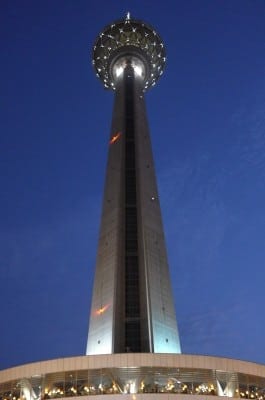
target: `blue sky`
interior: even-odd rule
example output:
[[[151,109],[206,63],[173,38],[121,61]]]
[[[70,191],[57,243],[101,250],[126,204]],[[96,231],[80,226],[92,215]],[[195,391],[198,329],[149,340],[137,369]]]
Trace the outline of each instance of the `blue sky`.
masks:
[[[146,96],[175,299],[183,352],[223,356],[265,363],[264,329],[265,325],[264,301],[265,263],[265,78],[264,74],[265,4],[263,0],[191,0],[155,2],[147,1],[84,1],[2,0],[0,6],[1,77],[0,140],[1,193],[0,200],[0,311],[1,319],[0,368],[45,359],[84,354],[85,350],[90,302],[112,107],[113,93],[105,90],[96,77],[91,65],[91,49],[96,36],[105,25],[124,17],[128,9],[133,17],[144,20],[154,26],[164,40],[168,57],[165,72],[155,88],[149,91]]]

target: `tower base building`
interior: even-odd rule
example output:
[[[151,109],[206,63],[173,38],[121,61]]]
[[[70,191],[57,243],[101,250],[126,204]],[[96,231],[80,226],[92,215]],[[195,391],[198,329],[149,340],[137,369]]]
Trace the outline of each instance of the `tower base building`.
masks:
[[[135,400],[160,400],[170,399],[189,400],[200,399],[205,400],[205,395],[210,400],[219,397],[263,400],[265,384],[265,366],[247,362],[223,358],[177,354],[126,353],[122,354],[98,355],[56,359],[29,364],[0,371],[0,400],[40,400],[65,399],[70,397],[77,400],[84,398],[106,399],[119,400],[125,397]]]

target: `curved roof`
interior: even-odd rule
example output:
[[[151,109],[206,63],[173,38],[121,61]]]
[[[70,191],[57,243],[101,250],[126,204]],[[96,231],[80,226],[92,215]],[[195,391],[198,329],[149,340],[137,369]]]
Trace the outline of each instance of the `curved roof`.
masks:
[[[265,365],[225,358],[177,354],[127,353],[119,354],[72,357],[38,362],[19,366],[0,371],[0,398],[4,400],[38,400],[95,395],[110,394],[115,397],[126,394],[140,394],[152,396],[158,394],[172,394],[180,396],[205,395],[263,400],[265,396]]]

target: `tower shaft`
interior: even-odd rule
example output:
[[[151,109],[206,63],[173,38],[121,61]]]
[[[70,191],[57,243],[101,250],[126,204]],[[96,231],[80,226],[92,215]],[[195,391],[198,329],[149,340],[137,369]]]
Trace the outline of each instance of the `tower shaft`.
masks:
[[[93,293],[87,349],[87,354],[100,354],[132,352],[180,353],[180,346],[170,282],[165,243],[151,146],[143,93],[143,81],[135,72],[131,65],[127,65],[116,84],[115,97],[105,184],[102,215]]]

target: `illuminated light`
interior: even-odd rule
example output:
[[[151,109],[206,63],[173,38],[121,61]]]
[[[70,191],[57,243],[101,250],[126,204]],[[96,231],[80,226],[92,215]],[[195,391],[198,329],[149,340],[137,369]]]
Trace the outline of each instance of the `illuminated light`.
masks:
[[[116,77],[118,77],[122,74],[124,69],[122,68],[124,67],[120,66],[115,69]]]
[[[107,305],[106,305],[102,307],[97,310],[96,311],[96,315],[101,315],[106,312],[106,311],[109,307],[108,303]]]
[[[121,136],[121,132],[117,132],[119,133],[114,134],[111,138],[109,143],[112,144],[116,142],[120,137]]]
[[[136,65],[134,66],[134,70],[136,74],[136,75],[141,76],[142,76],[142,71],[143,73],[142,67],[138,65]]]

